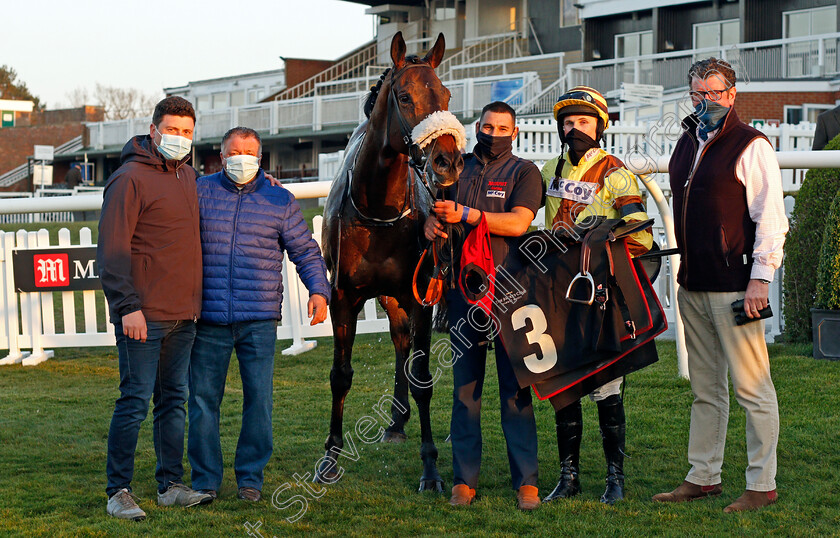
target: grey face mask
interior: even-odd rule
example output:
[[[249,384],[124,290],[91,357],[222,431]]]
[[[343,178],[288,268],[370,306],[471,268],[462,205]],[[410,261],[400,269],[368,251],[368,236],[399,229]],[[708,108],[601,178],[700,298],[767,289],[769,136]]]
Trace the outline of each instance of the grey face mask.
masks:
[[[704,141],[708,139],[708,133],[718,129],[723,123],[730,109],[731,108],[721,105],[717,102],[705,99],[695,106],[695,112],[700,122],[699,129],[699,135]]]

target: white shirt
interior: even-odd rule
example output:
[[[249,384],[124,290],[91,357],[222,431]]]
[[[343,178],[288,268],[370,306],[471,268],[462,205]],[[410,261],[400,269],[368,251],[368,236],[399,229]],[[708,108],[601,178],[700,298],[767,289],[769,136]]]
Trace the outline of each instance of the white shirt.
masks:
[[[775,272],[781,265],[783,258],[783,247],[789,227],[784,207],[781,175],[774,149],[766,139],[759,137],[750,142],[741,154],[736,165],[736,178],[745,186],[747,204],[750,218],[756,225],[756,234],[753,249],[753,265],[751,271],[751,279],[773,280]],[[697,165],[704,146],[718,134],[720,129],[710,132],[706,141],[699,137],[699,128],[697,139],[699,144],[693,170]]]

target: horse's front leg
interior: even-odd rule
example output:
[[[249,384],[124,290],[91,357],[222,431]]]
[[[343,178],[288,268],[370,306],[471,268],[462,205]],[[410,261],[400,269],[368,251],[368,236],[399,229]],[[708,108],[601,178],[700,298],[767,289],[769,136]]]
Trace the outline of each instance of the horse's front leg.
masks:
[[[429,363],[432,317],[432,307],[423,307],[415,303],[413,307],[413,334],[414,350],[406,373],[413,398],[417,405],[421,429],[421,457],[423,464],[423,474],[420,482],[419,491],[434,491],[440,493],[444,492],[444,483],[438,471],[436,464],[438,453],[433,437],[430,415],[430,404],[433,392],[433,384],[439,377],[434,377],[430,374]]]
[[[353,371],[351,361],[351,355],[357,327],[357,317],[363,303],[360,297],[349,297],[346,291],[333,288],[330,309],[334,338],[334,360],[330,375],[330,381],[332,396],[332,403],[329,435],[325,444],[326,456],[337,462],[339,449],[343,448],[343,425],[344,401],[352,385]],[[330,483],[337,477],[336,465],[326,459],[316,473],[315,481]]]
[[[404,426],[410,417],[410,405],[408,399],[408,381],[404,367],[405,362],[411,349],[411,336],[410,319],[405,309],[395,298],[380,295],[379,302],[388,315],[390,332],[396,355],[395,366],[394,398],[391,408],[391,423],[386,430],[382,442],[402,443],[406,440]]]

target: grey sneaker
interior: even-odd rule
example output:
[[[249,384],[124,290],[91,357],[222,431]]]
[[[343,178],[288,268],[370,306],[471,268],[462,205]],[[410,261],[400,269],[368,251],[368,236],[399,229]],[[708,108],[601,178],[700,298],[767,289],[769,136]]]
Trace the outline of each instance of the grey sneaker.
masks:
[[[122,488],[108,499],[106,510],[109,515],[117,518],[137,521],[141,521],[146,518],[146,514],[138,505],[135,496],[129,492],[128,488]]]
[[[161,506],[178,506],[189,507],[197,505],[210,503],[213,499],[211,495],[195,491],[183,484],[174,483],[163,493],[158,493],[158,504]]]

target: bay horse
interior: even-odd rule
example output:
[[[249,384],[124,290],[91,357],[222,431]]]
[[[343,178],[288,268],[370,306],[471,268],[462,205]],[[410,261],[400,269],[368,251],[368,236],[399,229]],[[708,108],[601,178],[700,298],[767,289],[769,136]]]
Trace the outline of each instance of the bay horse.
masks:
[[[369,95],[364,109],[369,118],[357,127],[348,143],[342,167],[334,181],[325,206],[323,229],[323,252],[331,277],[332,292],[330,306],[334,338],[334,360],[330,375],[332,404],[329,436],[325,444],[327,458],[335,460],[344,444],[342,428],[345,398],[352,384],[351,356],[359,313],[367,299],[377,297],[387,314],[396,355],[394,395],[391,404],[390,424],[385,430],[382,441],[399,442],[405,440],[404,425],[410,416],[409,387],[420,416],[422,473],[420,490],[443,491],[443,482],[436,467],[437,453],[430,422],[431,379],[429,368],[432,308],[419,305],[411,292],[412,275],[422,252],[423,225],[430,211],[432,195],[426,176],[435,187],[443,188],[456,182],[463,167],[461,152],[466,142],[462,126],[448,110],[450,95],[435,73],[446,48],[442,33],[425,57],[405,56],[406,46],[401,33],[395,34],[389,51],[393,64]],[[329,483],[336,478],[335,466],[325,463],[316,474],[315,480]]]

